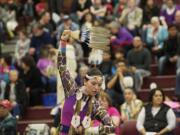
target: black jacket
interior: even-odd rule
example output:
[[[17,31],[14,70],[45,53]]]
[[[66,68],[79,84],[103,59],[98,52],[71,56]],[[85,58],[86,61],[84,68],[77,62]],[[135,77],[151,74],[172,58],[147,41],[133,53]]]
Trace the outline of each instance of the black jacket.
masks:
[[[21,114],[22,115],[23,115],[27,106],[28,102],[27,94],[26,92],[26,88],[24,82],[22,80],[18,80],[15,85],[15,89],[16,101],[18,105],[19,103]],[[9,101],[10,93],[10,83],[8,83],[5,90],[5,96],[4,94],[5,99],[8,99]]]
[[[168,106],[164,104],[162,104],[160,109],[158,113],[153,117],[152,113],[151,109],[152,111],[152,106],[153,105],[149,104],[145,106],[145,116],[146,114],[144,126],[146,130],[146,131],[151,132],[158,132],[165,128],[168,124],[167,122],[166,115],[169,109],[170,109],[169,106]]]

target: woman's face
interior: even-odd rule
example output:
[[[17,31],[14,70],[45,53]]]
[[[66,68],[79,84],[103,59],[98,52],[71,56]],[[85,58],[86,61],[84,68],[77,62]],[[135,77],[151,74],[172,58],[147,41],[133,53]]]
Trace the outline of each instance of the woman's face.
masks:
[[[133,100],[134,94],[132,90],[130,89],[126,89],[124,93],[124,95],[126,102],[129,102]]]
[[[136,7],[136,1],[134,0],[129,0],[128,3],[128,7],[132,9],[132,8]]]
[[[158,90],[154,93],[152,101],[153,105],[158,106],[160,106],[163,102],[163,93],[162,95],[161,91]]]
[[[174,4],[173,1],[174,0],[167,0],[166,3],[169,8],[172,8]]]
[[[105,98],[100,97],[99,99],[100,105],[101,105],[106,109],[108,109],[109,105],[109,104],[106,98],[104,97]]]
[[[158,20],[156,21],[152,21],[151,23],[154,29],[157,29],[159,26],[160,25]]]
[[[151,7],[152,6],[154,5],[154,0],[148,0],[147,3],[147,5]]]
[[[91,14],[87,14],[85,18],[86,22],[91,22],[92,20],[92,15]]]
[[[23,32],[19,32],[19,37],[21,40],[25,40],[26,38],[25,34]]]
[[[169,34],[171,37],[175,37],[176,36],[178,32],[176,28],[177,27],[173,27],[169,29]]]
[[[101,89],[102,81],[103,80],[101,76],[96,76],[98,77],[95,77],[92,79],[85,81],[84,84],[86,88],[86,91],[89,96],[94,96],[99,93]]]

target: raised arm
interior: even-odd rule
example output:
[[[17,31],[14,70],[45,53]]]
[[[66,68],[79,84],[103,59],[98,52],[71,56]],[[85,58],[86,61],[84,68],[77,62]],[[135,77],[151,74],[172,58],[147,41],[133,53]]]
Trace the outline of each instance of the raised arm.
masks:
[[[67,71],[66,62],[66,48],[67,42],[70,37],[70,35],[71,31],[67,30],[65,30],[62,35],[61,38],[59,45],[58,56],[57,63],[60,76],[64,90],[65,94],[65,98],[66,97],[73,95],[76,92],[77,88],[77,86],[74,80],[71,76],[68,70]]]

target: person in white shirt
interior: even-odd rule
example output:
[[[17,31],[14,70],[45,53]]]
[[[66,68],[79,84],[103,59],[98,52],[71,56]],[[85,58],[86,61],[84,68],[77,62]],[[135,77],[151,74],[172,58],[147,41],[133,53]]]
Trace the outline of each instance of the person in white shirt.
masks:
[[[143,135],[151,134],[154,135],[169,135],[171,131],[175,128],[176,124],[176,117],[172,109],[168,106],[163,103],[165,99],[165,96],[163,90],[159,88],[154,88],[156,89],[151,90],[149,99],[150,103],[145,106],[144,106],[138,116],[137,123],[137,125],[136,126],[138,131]]]

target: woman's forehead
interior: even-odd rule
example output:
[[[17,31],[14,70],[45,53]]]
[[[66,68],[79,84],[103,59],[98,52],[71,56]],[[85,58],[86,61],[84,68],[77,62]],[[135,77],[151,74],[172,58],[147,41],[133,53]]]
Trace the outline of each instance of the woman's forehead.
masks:
[[[92,80],[91,78],[90,80],[93,82],[98,83],[102,83],[103,79],[101,76],[93,76]]]

